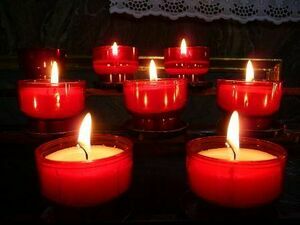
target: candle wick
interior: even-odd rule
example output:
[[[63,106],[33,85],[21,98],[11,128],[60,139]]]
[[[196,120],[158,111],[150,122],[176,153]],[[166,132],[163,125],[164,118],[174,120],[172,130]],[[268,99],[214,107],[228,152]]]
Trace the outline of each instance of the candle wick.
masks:
[[[88,154],[85,148],[79,143],[76,145],[84,151],[86,160],[88,160]]]
[[[236,159],[236,151],[235,153],[233,146],[229,143],[231,142],[227,142],[225,143],[227,147],[231,149],[233,153],[233,157],[235,161]]]

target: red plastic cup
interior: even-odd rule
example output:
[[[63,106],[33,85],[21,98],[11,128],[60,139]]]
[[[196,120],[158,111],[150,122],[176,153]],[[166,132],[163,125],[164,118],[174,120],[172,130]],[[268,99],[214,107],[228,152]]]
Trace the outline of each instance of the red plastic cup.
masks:
[[[125,137],[109,135],[101,135],[97,134],[92,137],[92,145],[102,145],[119,148],[124,151],[114,156],[91,161],[69,162],[54,161],[45,158],[47,155],[64,148],[76,146],[77,142],[77,137],[71,136],[58,139],[48,142],[38,147],[35,152],[36,163],[40,182],[41,192],[44,197],[51,201],[60,205],[75,207],[86,207],[95,206],[113,200],[127,191],[131,183],[132,169],[132,149],[133,143]]]
[[[117,49],[117,53],[113,53],[112,46],[101,46],[93,48],[93,66],[94,70],[100,77],[103,82],[108,83],[122,83],[126,80],[133,79],[133,74],[137,71],[138,67],[138,53],[136,48],[131,46],[126,46],[118,45]]]
[[[19,80],[18,86],[19,104],[22,112],[28,116],[32,118],[41,119],[59,119],[68,118],[77,115],[84,110],[85,102],[85,81],[62,81],[57,84],[53,84],[48,80]]]
[[[220,108],[230,114],[235,110],[239,112],[240,117],[241,121],[241,125],[243,128],[257,130],[262,129],[266,129],[270,127],[272,120],[272,116],[279,110],[282,94],[282,82],[276,81],[255,81],[249,82],[238,80],[228,80],[219,79],[217,82],[217,103]]]
[[[196,82],[203,79],[203,75],[207,73],[209,68],[209,59],[210,55],[209,52],[209,48],[204,46],[195,46],[191,47],[187,47],[186,54],[181,54],[181,47],[174,47],[168,48],[164,50],[165,70],[169,75],[174,76],[181,78],[187,78],[191,82]]]
[[[243,148],[256,149],[274,155],[276,158],[268,160],[256,161],[232,161],[213,158],[198,154],[199,152],[210,149],[219,148],[225,148],[226,137],[208,137],[195,139],[187,143],[187,155],[186,162],[188,178],[190,187],[195,194],[201,198],[207,201],[221,206],[237,208],[247,208],[265,205],[271,203],[279,197],[282,191],[284,177],[284,173],[287,154],[285,150],[280,146],[271,142],[250,138],[240,138],[240,146]]]
[[[157,81],[143,80],[133,80],[124,82],[123,90],[124,94],[125,105],[129,112],[133,115],[135,127],[144,130],[166,130],[175,129],[180,122],[180,113],[187,101],[187,83],[186,79],[181,79],[169,78],[167,79],[158,79]]]

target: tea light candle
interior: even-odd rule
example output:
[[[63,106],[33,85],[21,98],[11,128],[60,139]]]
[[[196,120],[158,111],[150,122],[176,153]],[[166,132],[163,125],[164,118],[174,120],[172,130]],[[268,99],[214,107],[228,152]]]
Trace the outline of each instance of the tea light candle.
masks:
[[[125,80],[132,79],[133,75],[138,69],[138,53],[136,48],[131,46],[126,46],[118,45],[115,41],[112,46],[98,46],[93,49],[93,66],[94,70],[105,82],[112,83],[121,83]]]
[[[197,77],[201,77],[208,72],[209,64],[209,48],[204,46],[195,46],[187,47],[186,40],[182,38],[181,47],[174,47],[168,48],[164,50],[165,68],[166,72],[172,76],[176,75],[176,76],[180,77],[187,78],[191,81],[195,81]]]
[[[58,69],[56,62],[54,62],[52,68],[51,80],[20,80],[18,84],[18,91],[20,108],[23,113],[30,117],[40,119],[61,119],[71,117],[77,115],[84,110],[85,94],[85,81],[65,81],[59,82]]]
[[[37,148],[35,156],[39,175],[42,194],[48,199],[58,204],[75,207],[83,207],[94,206],[112,200],[125,192],[129,187],[131,179],[132,163],[132,142],[126,138],[118,136],[108,135],[94,135],[91,145],[91,117],[88,113],[81,124],[78,139],[74,137],[66,137],[54,140],[44,144]]]
[[[150,130],[166,130],[174,128],[178,122],[178,113],[182,110],[186,103],[187,99],[187,83],[185,79],[166,78],[158,79],[156,69],[155,62],[151,60],[149,69],[150,80],[136,80],[126,81],[123,88],[125,104],[126,108],[134,115],[135,125],[141,129]]]
[[[235,110],[238,110],[241,116],[242,124],[244,128],[249,129],[267,129],[270,125],[270,118],[273,114],[279,110],[282,94],[282,82],[278,81],[262,81],[254,80],[254,70],[251,61],[248,61],[246,72],[246,81],[236,80],[227,80],[221,79],[217,80],[217,102],[220,108],[224,110],[229,113],[231,113]]]
[[[187,170],[190,187],[196,195],[208,201],[222,206],[238,208],[245,208],[254,207],[267,204],[278,198],[282,190],[283,178],[287,152],[280,146],[271,142],[250,138],[242,138],[239,141],[238,115],[235,111],[230,120],[227,137],[210,137],[194,139],[187,144]],[[240,149],[240,141],[242,146]]]

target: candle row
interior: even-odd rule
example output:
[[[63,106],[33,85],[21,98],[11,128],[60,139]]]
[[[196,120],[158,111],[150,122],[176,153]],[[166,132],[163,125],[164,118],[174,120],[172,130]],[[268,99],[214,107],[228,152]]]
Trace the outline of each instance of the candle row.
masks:
[[[138,71],[138,51],[136,47],[130,46],[119,45],[115,42],[112,46],[100,46],[93,48],[92,61],[94,71],[99,75],[101,81],[108,84],[120,84],[127,80],[133,79],[133,75]],[[208,72],[209,64],[209,48],[205,46],[187,46],[185,39],[183,39],[180,47],[172,47],[164,49],[165,69],[168,74],[174,77],[181,76],[185,76],[190,79],[197,80],[197,77],[201,77]],[[54,49],[38,48],[36,49],[23,49],[19,54],[20,62],[20,66],[29,78],[39,78],[46,79],[50,77],[51,66],[53,61],[57,61],[61,70],[63,70],[65,63],[65,59],[66,53],[59,49]]]
[[[245,208],[254,207],[271,203],[281,194],[287,152],[280,146],[273,143],[251,138],[243,138],[239,141],[239,127],[238,114],[236,110],[232,115],[228,128],[227,137],[211,137],[194,139],[187,143],[186,168],[190,187],[195,194],[209,202],[228,207]],[[128,190],[131,182],[133,165],[132,152],[133,142],[124,137],[109,135],[94,135],[91,144],[91,115],[87,114],[82,123],[77,140],[73,137],[67,137],[54,140],[44,144],[37,148],[36,155],[37,168],[39,173],[42,194],[48,199],[59,204],[75,207],[84,207],[98,205],[116,198]]]
[[[126,80],[123,85],[125,105],[128,110],[133,116],[133,123],[135,127],[140,130],[150,130],[155,131],[176,129],[181,123],[180,118],[180,113],[186,104],[188,96],[187,80],[180,78],[158,78],[154,61],[151,61],[149,69],[150,80]],[[226,112],[231,113],[235,110],[239,111],[244,129],[254,130],[265,129],[269,128],[272,124],[272,116],[279,110],[282,94],[282,83],[279,81],[264,81],[254,80],[254,71],[250,60],[247,65],[246,76],[245,81],[241,80],[231,80],[217,79],[217,93],[216,98],[219,107]],[[19,97],[20,107],[23,112],[30,117],[45,120],[62,119],[71,117],[79,114],[84,109],[85,95],[85,81],[59,81],[57,65],[54,61],[51,80],[23,80],[19,81]]]
[[[101,80],[107,83],[120,83],[133,78],[133,74],[137,72],[138,68],[138,52],[135,47],[127,46],[119,46],[115,43],[111,46],[101,46],[93,49],[93,66],[94,70],[101,78]],[[195,76],[198,77],[207,73],[209,66],[209,48],[204,46],[197,46],[187,47],[185,39],[183,39],[180,47],[176,47],[166,48],[164,51],[164,56],[165,70],[169,75],[177,77],[184,76],[195,83]]]

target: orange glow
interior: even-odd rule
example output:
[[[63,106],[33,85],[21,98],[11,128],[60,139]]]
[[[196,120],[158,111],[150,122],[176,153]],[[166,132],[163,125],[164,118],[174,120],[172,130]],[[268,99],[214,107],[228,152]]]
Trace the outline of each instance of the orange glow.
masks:
[[[164,96],[164,103],[165,107],[168,107],[168,97],[167,92]]]
[[[248,95],[249,94],[245,93],[244,100],[244,106],[247,107],[248,107],[249,104],[248,99]]]
[[[145,92],[144,99],[144,107],[147,108],[148,104],[148,97],[146,93]]]
[[[37,109],[37,101],[35,96],[33,99],[33,103],[34,109]]]

